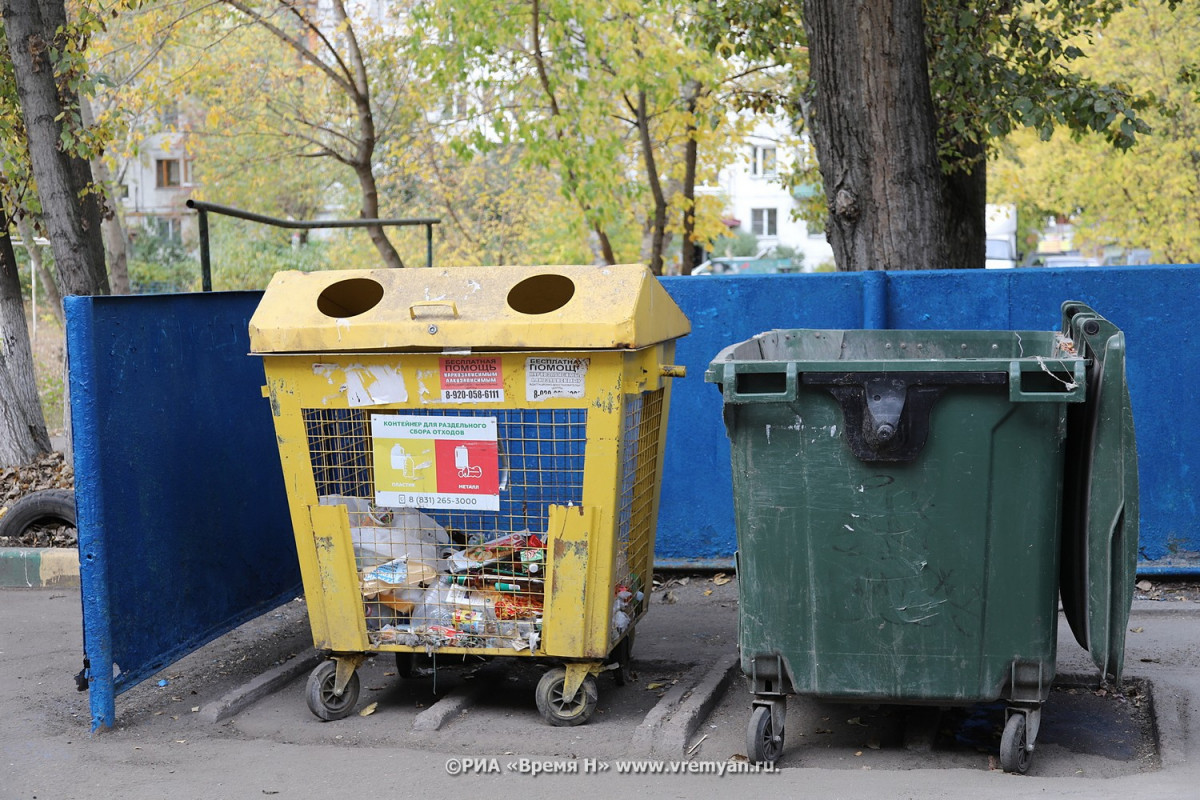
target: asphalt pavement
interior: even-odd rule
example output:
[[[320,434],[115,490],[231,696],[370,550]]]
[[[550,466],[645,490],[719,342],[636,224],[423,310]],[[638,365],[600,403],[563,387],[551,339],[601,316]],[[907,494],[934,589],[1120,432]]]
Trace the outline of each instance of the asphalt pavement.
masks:
[[[355,713],[343,720],[322,723],[308,711],[304,697],[306,676],[320,656],[311,650],[305,605],[299,598],[235,630],[117,698],[117,727],[91,734],[86,696],[73,688],[81,657],[79,595],[75,588],[0,589],[0,713],[6,721],[0,730],[0,798],[142,797],[310,797],[403,790],[448,796],[469,791],[526,797],[621,796],[653,786],[655,796],[695,797],[698,791],[770,791],[792,796],[853,797],[1016,797],[1045,794],[1060,797],[1122,797],[1156,791],[1191,797],[1200,780],[1196,749],[1200,685],[1200,604],[1184,594],[1161,593],[1161,600],[1135,600],[1128,638],[1126,680],[1121,687],[1100,687],[1086,655],[1060,624],[1059,678],[1048,703],[1029,775],[1007,775],[997,767],[1002,704],[948,710],[827,703],[795,697],[789,702],[784,753],[773,772],[752,773],[745,760],[750,698],[736,659],[737,583],[710,575],[673,576],[653,593],[649,612],[639,624],[631,681],[620,687],[611,675],[601,675],[598,711],[588,724],[572,728],[548,727],[535,709],[534,688],[542,668],[522,659],[440,664],[431,674],[401,680],[392,659],[381,654],[360,668],[362,691]]]

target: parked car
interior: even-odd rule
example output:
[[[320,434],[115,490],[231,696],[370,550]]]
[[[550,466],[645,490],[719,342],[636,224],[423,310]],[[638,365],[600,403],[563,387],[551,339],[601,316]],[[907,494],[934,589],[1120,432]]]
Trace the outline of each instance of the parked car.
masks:
[[[1010,240],[1006,238],[990,238],[986,238],[985,262],[985,269],[1004,269],[1015,268],[1018,264],[1018,257]]]
[[[791,258],[764,258],[757,256],[750,257],[719,257],[707,260],[702,263],[692,270],[691,275],[761,274],[782,273],[792,273],[800,271],[798,267],[794,266]]]
[[[1030,258],[1029,266],[1054,268],[1063,267],[1078,267],[1101,266],[1100,259],[1083,256],[1077,253],[1062,253],[1052,255],[1036,254]]]

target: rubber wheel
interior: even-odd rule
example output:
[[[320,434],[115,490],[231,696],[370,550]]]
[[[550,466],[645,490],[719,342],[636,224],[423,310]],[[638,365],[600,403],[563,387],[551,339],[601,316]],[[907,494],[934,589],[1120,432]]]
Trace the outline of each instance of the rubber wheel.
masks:
[[[397,674],[400,678],[407,680],[415,677],[417,673],[417,668],[415,662],[416,655],[414,653],[398,652],[395,655]]]
[[[761,764],[774,764],[782,754],[784,739],[784,730],[774,731],[771,710],[768,706],[756,706],[753,711],[747,729],[747,754],[752,763]]]
[[[1017,713],[1011,715],[1006,722],[1001,741],[1000,756],[1000,762],[1004,771],[1010,773],[1025,774],[1028,770],[1033,756],[1027,748],[1026,718],[1024,714]]]
[[[323,721],[331,721],[341,719],[349,715],[357,702],[360,690],[360,682],[357,672],[353,672],[340,698],[334,694],[336,674],[336,660],[327,660],[318,665],[309,676],[306,695],[307,704],[312,713]]]
[[[566,674],[565,668],[557,667],[547,671],[539,681],[536,691],[536,705],[543,717],[550,725],[558,727],[574,726],[586,723],[595,711],[598,700],[598,692],[595,680],[591,675],[585,677],[574,697],[570,702],[565,701],[563,696]]]
[[[0,519],[0,536],[18,537],[34,524],[55,523],[76,527],[75,495],[71,489],[47,489],[33,492],[22,497],[9,506],[8,511]]]
[[[626,686],[632,679],[631,661],[634,643],[635,631],[631,629],[614,650],[613,656],[618,665],[617,669],[612,671],[616,686]]]
[[[402,679],[409,680],[430,677],[433,673],[433,662],[431,658],[415,652],[398,652],[395,654],[397,674]]]

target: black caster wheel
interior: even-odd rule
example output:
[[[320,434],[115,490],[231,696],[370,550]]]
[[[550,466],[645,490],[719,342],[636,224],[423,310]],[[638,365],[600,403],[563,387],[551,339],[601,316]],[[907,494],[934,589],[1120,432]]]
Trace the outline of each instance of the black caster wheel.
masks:
[[[565,701],[563,692],[567,670],[557,666],[547,671],[539,681],[536,692],[536,702],[538,710],[549,724],[556,727],[575,726],[587,722],[595,711],[598,700],[598,692],[595,679],[590,675],[586,676],[573,698],[569,701]]]
[[[1009,773],[1024,774],[1029,770],[1033,754],[1027,749],[1027,725],[1025,715],[1020,713],[1014,713],[1008,718],[1002,735],[1000,751],[1000,762],[1004,771]]]
[[[327,660],[318,665],[310,674],[307,684],[306,700],[310,711],[323,721],[331,721],[341,719],[349,715],[357,702],[360,690],[360,683],[357,671],[351,674],[349,681],[340,697],[334,694],[337,663],[333,660]]]
[[[784,733],[782,725],[778,731],[774,730],[771,707],[759,705],[754,708],[747,729],[747,754],[751,762],[757,764],[774,764],[783,753]]]

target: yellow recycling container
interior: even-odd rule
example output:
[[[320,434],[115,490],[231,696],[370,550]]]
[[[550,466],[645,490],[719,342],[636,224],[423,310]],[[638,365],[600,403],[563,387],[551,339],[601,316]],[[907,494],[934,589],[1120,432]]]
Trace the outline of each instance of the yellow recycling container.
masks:
[[[333,655],[314,670],[308,682],[308,706],[320,719],[340,719],[353,711],[359,691],[357,668],[369,653],[394,651],[403,677],[420,656],[443,654],[534,658],[550,665],[537,686],[537,707],[551,725],[578,725],[592,716],[597,700],[596,676],[608,667],[623,684],[635,627],[649,599],[670,379],[684,373],[673,364],[675,340],[689,332],[688,320],[650,272],[640,265],[375,270],[276,274],[249,324],[252,352],[263,359],[315,645]]]

